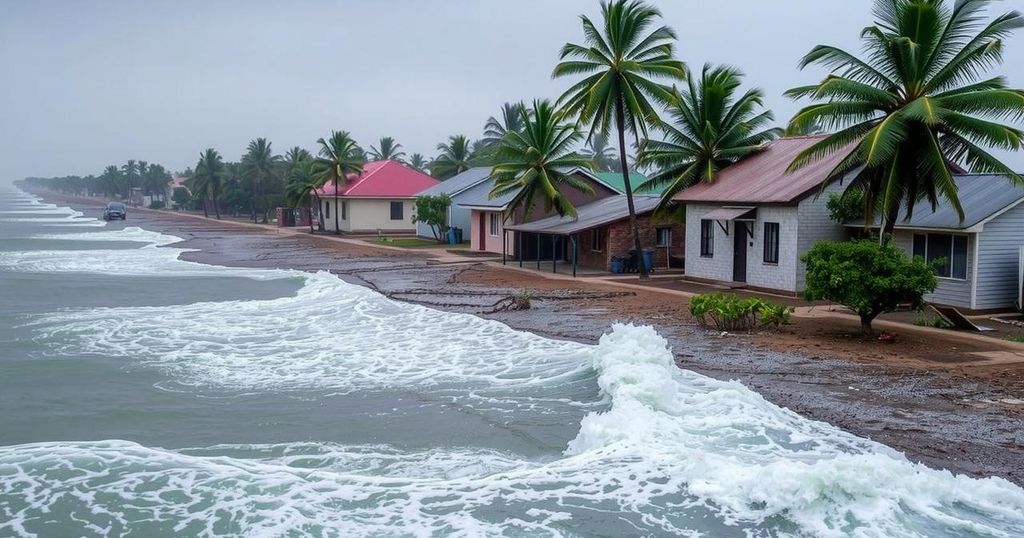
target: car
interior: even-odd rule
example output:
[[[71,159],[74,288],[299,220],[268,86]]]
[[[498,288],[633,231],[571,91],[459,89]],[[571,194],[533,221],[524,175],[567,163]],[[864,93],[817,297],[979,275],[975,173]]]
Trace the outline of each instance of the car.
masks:
[[[123,203],[115,202],[108,203],[103,212],[103,220],[108,221],[117,219],[126,220],[126,207]]]

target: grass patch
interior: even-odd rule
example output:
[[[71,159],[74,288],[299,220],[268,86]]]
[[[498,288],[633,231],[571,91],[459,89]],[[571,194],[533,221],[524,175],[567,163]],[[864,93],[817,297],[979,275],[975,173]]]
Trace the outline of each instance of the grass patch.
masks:
[[[445,244],[433,240],[418,238],[386,238],[369,240],[369,242],[376,244],[390,246],[405,248],[418,248],[441,247]]]
[[[1008,337],[1007,336],[1007,340],[1012,341],[1010,342],[1024,343],[1024,335],[1013,335]]]
[[[919,309],[915,315],[914,325],[923,327],[944,328],[942,329],[953,327],[947,320],[940,316],[929,314]]]

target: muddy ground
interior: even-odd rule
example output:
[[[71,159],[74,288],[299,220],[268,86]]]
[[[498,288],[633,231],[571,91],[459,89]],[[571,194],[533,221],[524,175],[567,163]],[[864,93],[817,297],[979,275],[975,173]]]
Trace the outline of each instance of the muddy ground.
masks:
[[[345,244],[307,235],[290,234],[164,212],[132,211],[127,221],[109,226],[137,226],[185,238],[174,246],[199,250],[183,255],[186,260],[226,266],[298,269],[306,271],[329,270],[348,281],[370,287],[393,298],[454,312],[468,312],[501,321],[513,327],[550,337],[595,342],[615,321],[652,325],[670,341],[680,366],[715,378],[738,380],[774,403],[898,449],[915,461],[976,477],[996,475],[1024,485],[1024,406],[1003,402],[1024,399],[1024,364],[978,366],[972,352],[998,349],[1000,344],[901,334],[896,345],[862,340],[855,335],[856,324],[827,319],[799,319],[778,333],[724,337],[698,328],[689,316],[685,300],[652,290],[628,290],[608,285],[552,280],[480,263],[438,264],[426,253],[388,251],[366,246]],[[533,294],[532,309],[525,311],[492,311],[501,300],[526,288]],[[72,206],[88,215],[98,215],[102,202],[69,198],[43,193],[50,201]]]

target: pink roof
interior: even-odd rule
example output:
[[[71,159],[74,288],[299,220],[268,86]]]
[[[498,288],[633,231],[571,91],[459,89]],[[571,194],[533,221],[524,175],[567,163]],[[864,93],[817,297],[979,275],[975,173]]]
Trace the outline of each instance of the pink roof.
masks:
[[[765,150],[750,156],[724,169],[712,183],[700,183],[682,191],[672,199],[687,202],[730,203],[793,203],[814,192],[827,179],[828,175],[848,153],[847,148],[792,172],[786,170],[799,153],[828,136],[826,135],[813,136],[783,138],[771,142]]]
[[[410,168],[391,160],[366,162],[360,175],[350,174],[344,184],[339,184],[338,189],[341,197],[394,198],[412,198],[422,191],[439,183],[439,181],[423,173]],[[334,184],[330,182],[317,189],[317,195],[323,197],[331,197],[335,196]]]

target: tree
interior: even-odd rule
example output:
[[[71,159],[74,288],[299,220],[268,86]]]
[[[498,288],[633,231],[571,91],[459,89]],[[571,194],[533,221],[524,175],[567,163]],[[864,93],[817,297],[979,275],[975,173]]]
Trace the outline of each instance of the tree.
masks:
[[[607,133],[596,133],[590,139],[586,146],[581,152],[585,156],[589,158],[595,170],[600,171],[619,171],[618,160],[616,153],[615,148],[609,145],[609,138]]]
[[[441,143],[436,147],[441,153],[431,162],[431,175],[440,180],[445,180],[465,171],[471,167],[472,152],[470,141],[463,135],[450,136],[447,143]]]
[[[247,148],[247,152],[242,159],[242,173],[252,186],[252,221],[257,222],[257,204],[262,206],[261,201],[264,185],[275,176],[275,165],[281,161],[281,156],[273,154],[271,143],[265,138],[258,138],[251,141]],[[266,222],[266,214],[264,209],[263,214],[263,222]]]
[[[119,168],[115,165],[108,165],[100,177],[103,193],[108,196],[116,195],[120,196],[123,192],[123,176]]]
[[[521,118],[524,105],[521,101],[517,103],[506,103],[502,106],[500,119],[493,116],[489,117],[484,127],[484,137],[480,140],[486,148],[493,150],[497,149],[505,135],[511,131],[521,131],[523,127]]]
[[[425,158],[422,154],[418,153],[411,154],[408,164],[409,166],[417,170],[422,171],[426,170],[429,165]]]
[[[189,203],[192,197],[187,189],[179,186],[173,189],[171,200],[178,208],[184,208],[189,205]]]
[[[130,199],[132,189],[135,185],[139,176],[139,171],[137,162],[134,160],[128,160],[126,164],[122,166],[121,170],[122,170],[124,182],[125,198]]]
[[[346,131],[333,131],[330,138],[326,140],[321,138],[317,141],[320,146],[319,155],[315,162],[314,177],[318,185],[322,186],[329,182],[333,184],[335,201],[340,192],[338,186],[339,181],[344,182],[349,174],[361,174],[365,160],[363,152]],[[335,227],[334,232],[337,236],[341,233],[337,207],[334,213]]]
[[[306,206],[308,213],[310,229],[310,233],[314,232],[312,217],[312,205],[314,201],[319,207],[319,199],[316,190],[320,185],[315,178],[315,165],[313,161],[301,160],[290,171],[286,188],[286,199],[290,207],[296,208]]]
[[[822,241],[815,244],[801,259],[806,265],[805,298],[810,301],[827,300],[841,304],[853,310],[860,318],[862,333],[873,334],[872,323],[879,314],[895,311],[900,305],[909,303],[913,308],[919,308],[923,303],[923,294],[934,291],[938,283],[933,267],[920,258],[911,258],[902,250],[887,240],[880,244],[872,240],[857,240],[838,242]]]
[[[373,160],[392,160],[402,162],[406,154],[401,150],[402,146],[396,142],[394,138],[390,137],[382,137],[376,147],[371,145],[370,156]]]
[[[659,170],[638,188],[643,189],[663,188],[660,209],[664,210],[678,192],[699,182],[713,182],[722,169],[757,151],[761,151],[766,143],[780,135],[781,129],[767,127],[774,119],[771,111],[763,110],[763,93],[758,89],[751,89],[736,97],[737,92],[741,85],[742,74],[736,69],[727,66],[715,67],[706,63],[699,80],[692,76],[687,81],[688,88],[682,91],[674,90],[667,112],[672,121],[654,120],[651,125],[664,136],[662,140],[643,140],[641,147],[640,161],[654,165]]]
[[[789,130],[799,131],[817,123],[833,134],[800,153],[789,167],[794,170],[837,153],[844,155],[829,175],[834,181],[851,172],[854,176],[847,189],[863,190],[866,222],[872,222],[880,212],[883,221],[880,241],[891,234],[903,205],[906,219],[911,219],[916,202],[927,200],[934,210],[942,198],[952,205],[962,220],[963,212],[949,163],[963,164],[974,172],[1001,174],[1020,184],[1023,178],[988,152],[988,148],[1020,150],[1024,132],[999,121],[1024,119],[1024,91],[1009,89],[1002,76],[979,80],[987,69],[1002,62],[1003,38],[1024,24],[1024,18],[1017,12],[1006,13],[985,24],[983,12],[991,0],[959,0],[951,7],[943,0],[875,0],[874,14],[878,22],[862,31],[866,60],[836,47],[819,45],[802,59],[801,68],[817,63],[833,72],[820,83],[791,89],[786,94],[795,99],[808,97],[817,102],[802,109],[790,121]]]
[[[593,190],[588,183],[572,172],[580,168],[591,169],[591,163],[587,158],[573,150],[583,137],[574,125],[561,122],[551,102],[544,100],[533,101],[533,110],[520,112],[523,126],[522,132],[513,131],[506,134],[496,153],[497,164],[493,168],[491,174],[495,182],[490,194],[491,198],[516,193],[509,205],[510,210],[524,209],[524,219],[530,218],[538,197],[542,200],[546,211],[556,210],[559,215],[576,217],[576,209],[560,189],[568,187],[587,194],[593,194]]]
[[[301,162],[314,160],[312,154],[307,150],[298,146],[294,146],[285,152],[283,159],[284,165],[285,163],[286,172],[290,172],[293,168]]]
[[[224,187],[224,181],[226,172],[224,163],[219,153],[214,148],[208,148],[201,154],[196,166],[192,181],[193,194],[203,199],[204,215],[208,216],[206,201],[212,199],[215,210],[216,219],[220,220],[219,199]]]
[[[415,205],[415,210],[412,220],[415,223],[424,223],[429,225],[436,240],[443,242],[449,228],[448,221],[448,214],[451,203],[451,198],[446,194],[442,194],[436,195],[423,195],[416,198]]]
[[[648,77],[655,77],[678,80],[685,78],[686,70],[683,63],[673,58],[673,41],[676,35],[668,26],[660,26],[645,36],[646,31],[661,16],[658,10],[637,0],[615,0],[601,3],[603,26],[601,30],[586,16],[581,16],[585,45],[567,43],[561,51],[561,62],[554,68],[553,77],[580,75],[586,76],[567,90],[559,100],[566,115],[576,117],[579,123],[588,126],[589,134],[607,133],[614,124],[618,134],[619,153],[634,247],[638,251],[642,248],[626,158],[626,132],[631,133],[638,144],[641,134],[646,138],[649,122],[659,117],[654,103],[670,103],[673,92]],[[640,263],[640,278],[648,278],[646,267]]]

